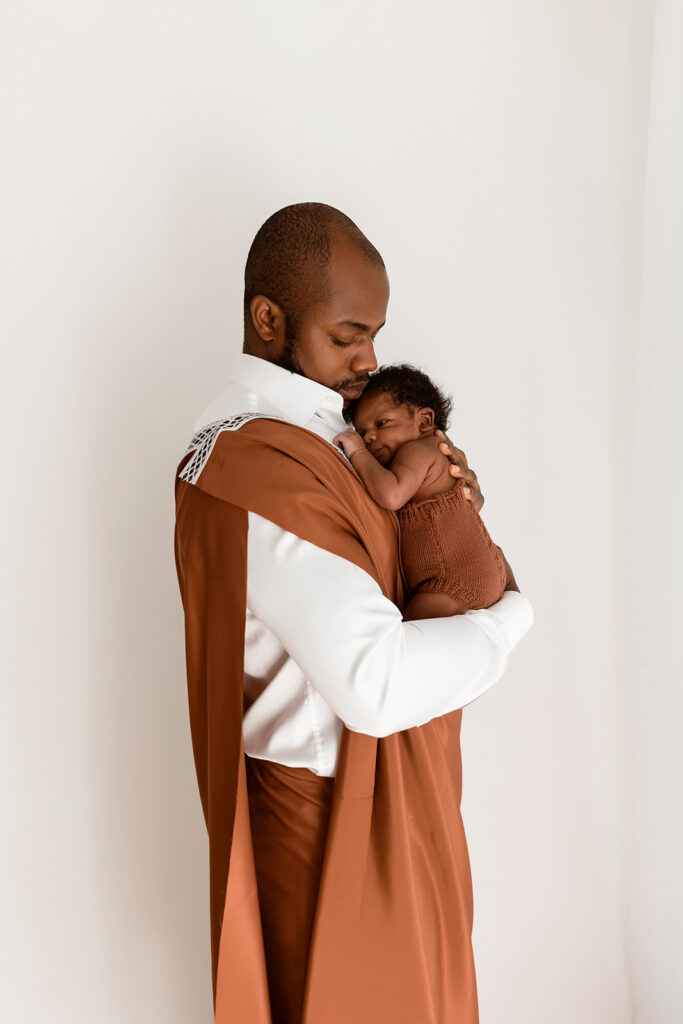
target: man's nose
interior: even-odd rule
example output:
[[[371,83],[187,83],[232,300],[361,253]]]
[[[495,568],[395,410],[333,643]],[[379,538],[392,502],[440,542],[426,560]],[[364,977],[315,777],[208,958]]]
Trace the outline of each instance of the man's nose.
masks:
[[[354,353],[350,365],[351,371],[356,374],[373,372],[378,367],[372,340],[369,337]]]

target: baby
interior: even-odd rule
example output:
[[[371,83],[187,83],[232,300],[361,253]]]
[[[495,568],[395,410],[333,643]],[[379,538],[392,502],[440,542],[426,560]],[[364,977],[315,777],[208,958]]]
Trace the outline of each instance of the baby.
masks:
[[[397,511],[400,528],[400,550],[404,574],[411,597],[403,618],[430,618],[462,613],[470,609],[487,607],[501,598],[506,585],[507,565],[501,550],[492,541],[478,513],[464,496],[460,481],[449,473],[449,459],[438,449],[442,439],[434,435],[437,428],[446,431],[452,403],[424,373],[409,364],[385,365],[372,375],[361,397],[350,406],[345,415],[355,426],[333,438],[344,451],[372,497],[381,507]]]

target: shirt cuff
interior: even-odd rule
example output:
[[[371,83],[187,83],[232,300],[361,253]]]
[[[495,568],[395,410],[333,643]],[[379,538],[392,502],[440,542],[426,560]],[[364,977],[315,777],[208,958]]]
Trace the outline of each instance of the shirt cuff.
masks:
[[[508,655],[533,625],[534,615],[531,603],[527,597],[517,591],[509,590],[504,593],[501,599],[489,608],[470,611],[464,614],[469,617]]]

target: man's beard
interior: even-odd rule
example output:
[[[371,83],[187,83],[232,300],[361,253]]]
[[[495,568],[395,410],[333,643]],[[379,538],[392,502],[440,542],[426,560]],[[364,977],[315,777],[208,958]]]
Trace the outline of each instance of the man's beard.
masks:
[[[273,360],[274,364],[303,377],[307,376],[299,363],[297,356],[298,341],[296,336],[298,325],[291,316],[285,314],[285,343],[281,354]],[[365,383],[370,379],[370,374],[366,372],[355,378],[347,378],[341,379],[329,386],[332,390],[340,392],[348,388],[356,387],[359,383]]]
[[[296,353],[297,343],[296,334],[297,326],[289,315],[285,314],[285,342],[283,351],[272,361],[277,365],[291,372],[296,373],[302,376],[306,376],[301,367],[298,361]]]

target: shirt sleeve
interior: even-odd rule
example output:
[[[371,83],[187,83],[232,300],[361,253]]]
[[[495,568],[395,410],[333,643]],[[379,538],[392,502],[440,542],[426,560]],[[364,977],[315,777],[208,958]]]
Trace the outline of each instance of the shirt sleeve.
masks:
[[[249,512],[247,592],[247,608],[275,634],[286,651],[349,729],[379,737],[413,727],[469,704],[502,678],[508,655],[532,625],[534,615],[528,598],[510,590],[492,607],[451,617],[404,622],[397,606],[384,596],[376,580],[355,564],[302,539],[254,513]]]

